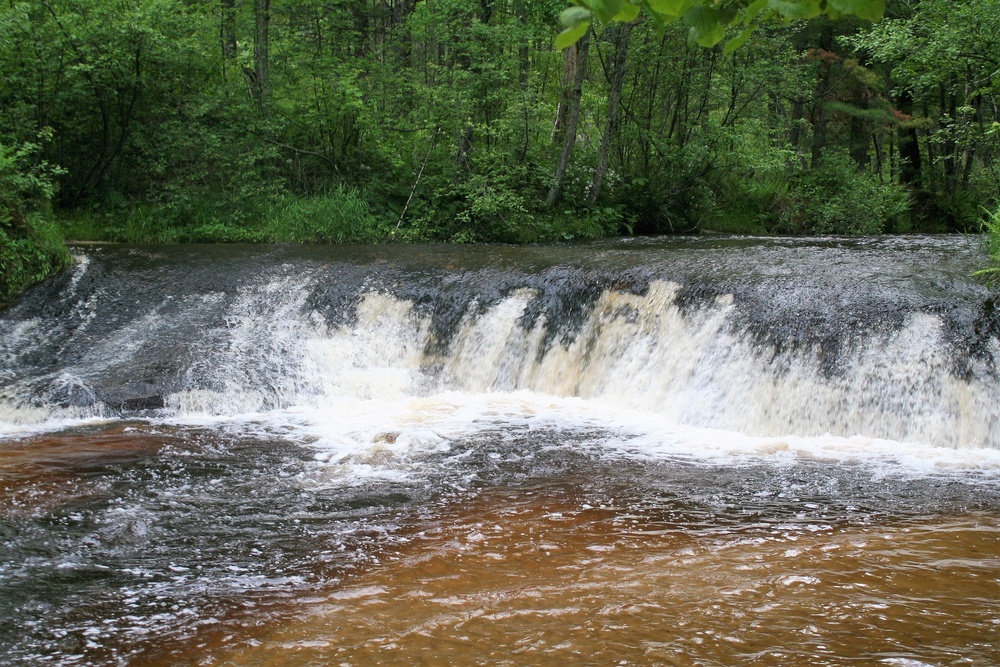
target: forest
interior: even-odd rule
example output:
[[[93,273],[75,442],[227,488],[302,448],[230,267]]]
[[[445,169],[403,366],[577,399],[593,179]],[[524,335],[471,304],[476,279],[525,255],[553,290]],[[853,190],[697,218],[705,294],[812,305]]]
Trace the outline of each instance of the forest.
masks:
[[[664,22],[651,10],[583,24],[563,0],[6,0],[0,6],[0,302],[70,261],[63,240],[139,242],[545,242],[629,234],[716,233],[804,235],[979,231],[990,224],[1000,239],[1000,166],[1000,4],[993,0],[886,0],[880,21],[861,11],[824,11],[809,20],[760,22],[751,33],[727,3],[695,3],[683,20]],[[781,20],[821,0],[758,0]]]

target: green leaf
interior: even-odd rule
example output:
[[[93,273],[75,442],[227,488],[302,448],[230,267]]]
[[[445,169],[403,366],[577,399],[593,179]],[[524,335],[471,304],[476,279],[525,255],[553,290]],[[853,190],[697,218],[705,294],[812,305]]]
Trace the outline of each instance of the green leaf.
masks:
[[[577,6],[573,6],[562,11],[560,15],[560,20],[563,26],[570,28],[574,28],[583,22],[589,22],[591,19],[591,11],[585,8]]]
[[[884,0],[828,0],[829,6],[838,11],[844,14],[852,14],[864,19],[875,21],[880,19],[884,13],[885,5]]]
[[[619,13],[614,16],[612,20],[625,23],[633,21],[638,16],[640,9],[639,5],[626,3]]]
[[[821,12],[819,0],[768,0],[768,7],[787,20],[802,19],[809,19],[818,16]]]
[[[748,6],[745,12],[747,22],[751,21],[759,15],[768,5],[768,0],[756,0]]]
[[[724,38],[726,24],[725,17],[721,11],[717,9],[703,6],[694,6],[684,14],[684,22],[691,27],[689,39],[705,47],[711,47],[718,43]]]
[[[724,47],[724,54],[729,54],[743,46],[755,30],[756,26],[752,25],[744,30],[736,37],[728,41],[727,42]]]
[[[730,6],[726,6],[719,9],[719,17],[718,22],[725,26],[730,26],[738,23],[739,14],[737,8],[731,5]]]
[[[557,35],[554,41],[554,45],[557,50],[562,50],[574,44],[585,35],[590,26],[590,21],[584,21],[571,28],[568,28]]]
[[[646,0],[650,9],[666,21],[674,21],[681,17],[693,4],[693,0]]]
[[[625,3],[624,0],[585,0],[585,2],[592,10],[601,22],[608,22],[621,11]]]
[[[707,32],[701,31],[694,35],[694,39],[700,46],[707,47],[711,47],[721,42],[725,35],[725,25],[721,24],[717,24]]]

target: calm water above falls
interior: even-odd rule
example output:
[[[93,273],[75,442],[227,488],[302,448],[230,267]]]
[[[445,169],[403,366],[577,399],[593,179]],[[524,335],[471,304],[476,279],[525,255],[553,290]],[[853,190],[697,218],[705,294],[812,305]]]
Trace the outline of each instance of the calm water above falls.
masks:
[[[992,293],[969,277],[982,261],[975,238],[918,237],[869,240],[696,239],[632,240],[557,247],[104,247],[80,249],[76,270],[36,288],[0,319],[0,664],[124,665],[531,664],[767,665],[1000,665],[1000,576],[1000,319]]]

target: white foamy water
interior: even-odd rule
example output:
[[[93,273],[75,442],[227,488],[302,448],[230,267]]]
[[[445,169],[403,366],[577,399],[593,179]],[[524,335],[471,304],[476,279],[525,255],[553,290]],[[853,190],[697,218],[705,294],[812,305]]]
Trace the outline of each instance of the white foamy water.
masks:
[[[6,322],[0,356],[8,367],[0,393],[0,435],[16,435],[141,409],[138,416],[192,423],[290,421],[298,437],[366,446],[371,435],[405,428],[395,422],[423,418],[444,432],[495,422],[551,421],[572,428],[627,429],[631,449],[715,458],[730,454],[781,457],[793,452],[842,460],[871,455],[957,466],[987,467],[1000,445],[1000,401],[996,401],[994,359],[1000,358],[1000,342],[989,336],[958,371],[948,320],[926,308],[901,311],[892,324],[838,332],[835,322],[789,319],[770,334],[746,316],[759,300],[742,304],[735,293],[719,292],[692,303],[680,282],[656,278],[641,290],[602,288],[573,321],[556,321],[560,311],[538,306],[553,298],[545,283],[507,289],[500,298],[469,294],[450,330],[435,321],[444,301],[434,307],[364,282],[338,318],[317,309],[317,290],[338,276],[282,264],[275,275],[232,290],[206,289],[187,294],[157,293],[140,308],[102,287],[81,294],[81,278],[93,262],[80,261],[61,297],[75,326],[48,355],[68,361],[37,373],[24,369],[24,358],[43,357],[31,341],[57,337],[58,325],[35,316]],[[783,312],[805,297],[776,295],[772,309]],[[111,299],[117,305],[110,326],[102,310]]]
[[[998,322],[989,292],[933,259],[967,251],[950,241],[923,242],[674,242],[591,249],[275,249],[237,248],[104,249],[0,316],[0,454],[10,547],[0,559],[0,612],[25,622],[0,629],[0,659],[31,664],[147,664],[146,657],[207,659],[204,640],[252,634],[302,604],[370,605],[378,613],[395,595],[392,583],[362,581],[406,550],[439,538],[471,558],[479,548],[491,571],[506,561],[516,575],[561,552],[589,573],[594,558],[607,560],[608,586],[591,617],[622,591],[622,539],[641,550],[661,537],[672,544],[666,551],[649,550],[650,570],[631,581],[647,582],[668,564],[747,550],[732,572],[754,567],[758,547],[774,541],[776,569],[745,590],[729,575],[691,596],[710,619],[719,616],[705,599],[719,592],[732,600],[759,590],[763,606],[814,591],[819,610],[845,588],[829,578],[821,552],[838,530],[876,540],[882,524],[903,536],[912,517],[975,511],[994,517],[1000,473],[996,369]],[[743,616],[718,628],[723,641],[741,641]],[[924,658],[922,652],[878,653],[884,664]],[[458,608],[460,597],[446,591],[427,599],[435,605]],[[514,618],[499,608],[482,617],[492,622]],[[685,577],[652,586],[670,594]],[[589,608],[577,597],[559,615]],[[306,636],[288,647],[327,646]],[[907,274],[920,253],[927,272]],[[871,567],[844,559],[863,579]],[[452,540],[448,512],[461,514]],[[456,560],[437,573],[451,581]],[[545,526],[570,526],[562,538]],[[712,557],[693,569],[710,573]],[[494,548],[506,532],[509,549]],[[274,665],[290,659],[283,646]]]
[[[537,420],[588,428],[635,429],[648,441],[647,450],[697,456],[791,452],[842,459],[872,454],[977,468],[994,459],[997,408],[990,385],[953,377],[938,320],[918,312],[899,330],[861,340],[851,352],[852,363],[832,376],[823,375],[819,351],[807,348],[782,356],[726,329],[733,299],[724,295],[693,315],[684,315],[674,303],[678,285],[655,282],[644,296],[605,291],[571,343],[546,345],[544,320],[527,329],[520,324],[533,293],[521,289],[480,314],[466,314],[446,354],[427,355],[431,324],[406,301],[373,292],[361,297],[356,322],[338,327],[295,320],[278,327],[282,346],[292,351],[281,364],[281,392],[252,385],[219,369],[229,388],[221,392],[191,390],[171,395],[166,403],[181,417],[192,418],[199,414],[236,416],[259,412],[269,403],[310,414],[312,422],[341,429],[336,438],[352,438],[352,423],[374,434],[404,427],[396,421],[442,419],[436,427],[449,432],[478,422]],[[659,439],[641,433],[668,434]]]
[[[667,417],[577,398],[560,398],[524,391],[509,393],[472,394],[453,392],[396,401],[378,400],[267,413],[225,422],[240,432],[281,433],[316,450],[315,460],[338,468],[330,483],[356,483],[369,478],[407,479],[412,471],[420,477],[427,459],[450,451],[453,442],[466,442],[510,431],[538,434],[539,446],[579,451],[582,446],[593,456],[621,457],[643,461],[674,461],[733,466],[757,465],[792,466],[804,463],[824,463],[863,468],[871,478],[887,475],[965,474],[971,472],[992,477],[1000,476],[1000,450],[978,447],[953,448],[864,436],[817,435],[753,436],[733,431],[678,424]],[[588,443],[581,446],[572,436],[587,433]],[[559,444],[558,433],[565,435],[565,443]]]

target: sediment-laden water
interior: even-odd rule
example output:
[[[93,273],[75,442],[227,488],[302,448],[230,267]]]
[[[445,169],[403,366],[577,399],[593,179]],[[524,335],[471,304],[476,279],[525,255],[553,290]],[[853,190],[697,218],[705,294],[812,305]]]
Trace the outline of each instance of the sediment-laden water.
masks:
[[[9,664],[123,665],[532,664],[763,665],[993,665],[1000,658],[1000,383],[1000,320],[991,291],[970,277],[982,260],[975,238],[919,237],[865,240],[697,239],[635,240],[555,247],[92,247],[79,250],[75,270],[38,287],[0,316],[0,663]]]

